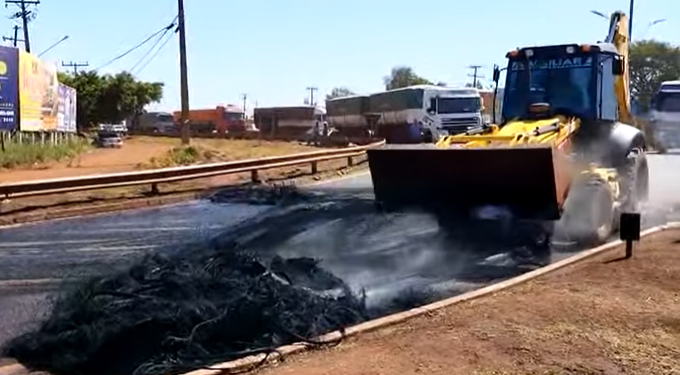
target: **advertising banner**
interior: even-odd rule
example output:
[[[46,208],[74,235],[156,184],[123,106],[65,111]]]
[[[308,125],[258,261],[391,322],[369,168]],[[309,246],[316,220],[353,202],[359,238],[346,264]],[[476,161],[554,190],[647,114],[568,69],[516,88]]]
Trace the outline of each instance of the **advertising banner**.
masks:
[[[18,49],[10,47],[0,46],[0,131],[12,131],[17,127],[18,119],[18,66],[19,64]]]
[[[60,83],[58,86],[58,91],[59,103],[57,119],[57,131],[62,132],[69,132],[73,133],[77,131],[76,120],[76,90]]]
[[[57,131],[57,116],[59,103],[58,98],[58,83],[56,66],[42,61],[36,57],[24,51],[19,51],[19,118],[21,131]]]

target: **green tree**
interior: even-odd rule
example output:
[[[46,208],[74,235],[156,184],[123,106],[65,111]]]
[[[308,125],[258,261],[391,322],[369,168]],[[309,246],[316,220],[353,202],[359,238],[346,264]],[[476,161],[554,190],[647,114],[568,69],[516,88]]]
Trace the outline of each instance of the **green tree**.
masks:
[[[331,93],[326,95],[326,100],[343,97],[355,95],[355,93],[348,88],[346,87],[337,87],[332,89]]]
[[[134,115],[143,114],[144,107],[151,103],[161,101],[163,94],[163,83],[155,82],[145,82],[136,80],[130,73],[124,72],[113,75],[100,75],[93,71],[86,71],[73,74],[59,72],[59,78],[60,82],[77,90],[77,122],[80,128],[88,128],[101,123],[115,123]]]
[[[433,83],[429,80],[425,78],[421,77],[416,74],[412,68],[404,66],[400,66],[392,69],[390,76],[384,77],[384,82],[386,90],[391,90],[415,85],[426,84],[432,85]]]
[[[643,111],[649,110],[650,102],[651,97],[663,81],[670,80],[675,80],[680,78],[680,48],[672,45],[670,43],[652,40],[643,40],[632,43],[629,53],[630,55],[629,67],[630,71],[630,83],[631,99],[637,102]]]

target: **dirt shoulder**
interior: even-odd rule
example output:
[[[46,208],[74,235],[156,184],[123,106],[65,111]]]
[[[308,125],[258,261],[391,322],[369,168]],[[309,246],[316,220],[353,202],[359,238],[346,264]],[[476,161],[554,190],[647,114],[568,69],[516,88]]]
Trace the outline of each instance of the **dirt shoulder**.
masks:
[[[559,271],[505,292],[454,306],[390,327],[350,339],[333,348],[293,356],[277,366],[260,370],[262,375],[351,374],[479,374],[680,374],[680,230],[670,230],[644,240],[636,251],[634,259],[615,262],[608,262],[621,256],[624,250],[618,249],[581,264]]]
[[[179,138],[162,137],[134,136],[126,140],[124,146],[119,149],[106,149],[94,148],[71,160],[47,163],[26,169],[0,170],[0,183],[68,177],[106,173],[127,172],[152,167],[152,160],[162,158],[174,147],[180,146]],[[204,149],[213,151],[219,155],[219,159],[226,161],[305,152],[318,151],[319,148],[302,145],[296,142],[285,142],[246,140],[205,139],[193,139],[192,144]]]

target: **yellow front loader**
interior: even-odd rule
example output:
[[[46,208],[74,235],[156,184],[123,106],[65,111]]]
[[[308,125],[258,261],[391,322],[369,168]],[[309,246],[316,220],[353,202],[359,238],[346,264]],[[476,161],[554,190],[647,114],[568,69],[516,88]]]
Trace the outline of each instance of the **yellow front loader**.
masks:
[[[618,212],[635,210],[647,198],[648,172],[645,155],[646,145],[644,134],[634,126],[622,122],[630,120],[627,65],[628,47],[626,17],[621,11],[612,14],[609,32],[605,41],[594,44],[575,44],[521,48],[508,53],[501,121],[498,125],[486,125],[441,138],[435,145],[388,145],[367,152],[376,201],[387,208],[396,209],[413,206],[455,216],[476,217],[487,212],[504,212],[519,220],[535,220],[557,222],[556,235],[570,241],[590,244],[604,241],[617,227]],[[498,85],[501,69],[494,68],[494,79]]]

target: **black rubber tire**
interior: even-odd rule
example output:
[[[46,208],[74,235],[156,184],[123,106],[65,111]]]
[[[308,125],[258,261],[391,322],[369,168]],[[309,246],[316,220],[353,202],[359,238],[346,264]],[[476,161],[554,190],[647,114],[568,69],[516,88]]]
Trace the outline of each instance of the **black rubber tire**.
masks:
[[[614,198],[610,189],[606,182],[600,179],[594,178],[572,187],[565,203],[562,218],[555,225],[554,238],[560,242],[573,243],[577,246],[594,246],[605,243],[615,229]]]
[[[621,177],[620,183],[622,196],[621,203],[621,212],[640,212],[639,204],[648,201],[649,189],[649,174],[648,163],[645,152],[639,149],[632,149],[629,153],[623,166],[618,169],[618,172]]]

